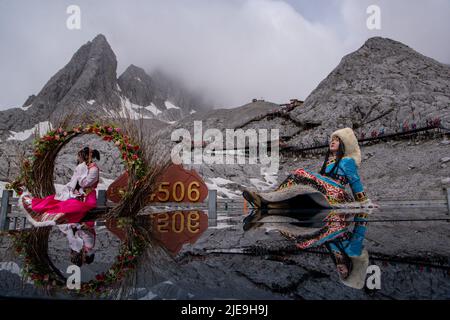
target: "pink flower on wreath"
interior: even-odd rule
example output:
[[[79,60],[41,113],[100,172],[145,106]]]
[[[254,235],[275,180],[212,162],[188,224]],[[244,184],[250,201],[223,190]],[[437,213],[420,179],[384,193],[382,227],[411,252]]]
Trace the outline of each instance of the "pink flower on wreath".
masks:
[[[61,137],[59,137],[61,136],[57,134],[56,136],[55,134],[55,140],[59,141]]]
[[[112,133],[113,132],[113,128],[109,127],[108,126],[107,131],[108,133]]]
[[[133,160],[138,160],[138,157],[135,153],[132,157]]]
[[[118,133],[122,132],[121,131],[121,129],[119,128],[115,128],[115,131]]]
[[[120,146],[121,142],[120,141],[116,141],[115,144],[116,146]]]

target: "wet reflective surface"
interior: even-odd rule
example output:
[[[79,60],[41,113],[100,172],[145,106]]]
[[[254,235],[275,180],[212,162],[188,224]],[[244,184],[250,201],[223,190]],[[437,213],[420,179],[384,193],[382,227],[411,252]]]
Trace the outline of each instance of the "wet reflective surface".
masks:
[[[450,225],[445,208],[413,209],[378,209],[367,212],[367,227],[363,244],[369,255],[369,264],[380,268],[380,289],[370,290],[367,284],[360,290],[349,287],[342,282],[330,254],[323,245],[313,246],[303,251],[296,245],[310,235],[316,235],[330,224],[330,213],[335,217],[345,217],[338,222],[352,232],[355,213],[350,210],[336,212],[328,211],[275,210],[263,212],[232,208],[217,213],[217,219],[208,221],[208,212],[199,210],[171,211],[146,214],[135,219],[97,220],[92,228],[77,226],[65,233],[58,227],[49,228],[45,234],[29,238],[23,236],[28,230],[14,234],[2,234],[0,238],[0,295],[11,297],[34,297],[84,299],[331,299],[450,299]],[[66,272],[74,264],[80,265],[81,291],[68,289],[67,284],[74,272]],[[77,260],[73,253],[81,247],[82,257]],[[29,275],[22,280],[24,270]],[[368,272],[366,281],[372,275]]]

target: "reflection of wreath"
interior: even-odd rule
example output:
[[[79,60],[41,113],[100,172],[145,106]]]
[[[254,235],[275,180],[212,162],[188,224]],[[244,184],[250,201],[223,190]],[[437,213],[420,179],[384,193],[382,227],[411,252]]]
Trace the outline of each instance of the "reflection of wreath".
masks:
[[[96,275],[95,280],[90,280],[89,282],[81,284],[80,294],[100,294],[104,293],[116,283],[124,279],[131,271],[135,269],[137,265],[138,257],[142,254],[148,243],[146,240],[145,235],[135,229],[131,223],[124,226],[120,226],[120,221],[118,227],[126,230],[127,236],[119,250],[119,254],[114,263],[106,272]]]
[[[36,242],[37,237],[44,232],[43,228],[34,232],[28,231],[16,232],[12,233],[13,243],[16,253],[24,259],[24,264],[22,270],[22,275],[26,278],[31,279],[35,285],[43,287],[48,290],[52,287],[61,286],[65,284],[65,279],[61,273],[56,268],[50,260],[47,253],[48,243]],[[45,231],[49,232],[47,227]]]
[[[24,265],[22,271],[22,275],[32,280],[36,286],[42,287],[48,291],[60,289],[70,293],[77,292],[75,293],[86,295],[96,295],[107,294],[110,289],[117,283],[125,278],[137,265],[138,258],[143,252],[147,245],[146,236],[144,233],[133,225],[133,221],[126,218],[118,219],[117,227],[124,230],[126,238],[122,243],[114,263],[107,271],[97,275],[95,278],[85,283],[81,283],[81,290],[71,290],[67,288],[65,278],[62,274],[53,264],[48,256],[48,243],[44,245],[33,240],[33,232],[27,231],[12,233],[14,246],[16,253],[24,259]],[[47,229],[47,240],[50,228],[41,228],[41,230],[34,230],[40,232]]]

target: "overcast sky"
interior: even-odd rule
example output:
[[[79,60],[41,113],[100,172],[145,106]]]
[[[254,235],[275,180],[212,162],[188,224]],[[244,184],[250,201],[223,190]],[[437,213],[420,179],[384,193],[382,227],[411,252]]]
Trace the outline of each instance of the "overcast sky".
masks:
[[[242,105],[254,98],[260,98],[279,103],[295,97],[303,99],[337,66],[342,56],[357,49],[371,36],[384,36],[403,42],[416,50],[441,62],[450,63],[450,0],[313,0],[157,0],[135,1],[93,0],[79,1],[50,0],[44,1],[0,0],[0,110],[22,105],[29,95],[38,93],[49,79],[66,64],[79,47],[101,32],[106,36],[118,59],[118,76],[131,63],[150,71],[159,68],[185,82],[189,88],[200,91],[218,106],[231,107]],[[374,4],[381,8],[381,30],[370,30],[366,27],[367,7]],[[67,15],[66,8],[70,5],[78,5],[81,10],[81,30],[69,30],[66,26]]]

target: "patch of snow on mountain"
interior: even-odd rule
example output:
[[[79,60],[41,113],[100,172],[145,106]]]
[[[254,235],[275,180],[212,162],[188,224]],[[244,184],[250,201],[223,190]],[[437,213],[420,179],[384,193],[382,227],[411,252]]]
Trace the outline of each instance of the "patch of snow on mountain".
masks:
[[[162,113],[162,111],[158,109],[154,103],[151,103],[151,105],[145,107],[145,109],[151,112],[156,116],[161,113]]]
[[[138,105],[137,105],[131,102],[129,99],[121,97],[122,105],[122,111],[119,112],[119,116],[123,117],[127,117],[128,115],[131,119],[135,120],[144,119],[151,119],[154,117],[151,117],[147,116],[142,113],[142,109],[147,109],[142,106]]]
[[[10,131],[11,135],[7,139],[8,141],[13,140],[23,141],[27,140],[30,136],[36,132],[39,136],[43,135],[52,128],[51,124],[49,121],[45,121],[37,124],[32,128],[19,132]]]
[[[176,106],[169,101],[165,101],[165,105],[167,109],[181,109],[177,106]]]

